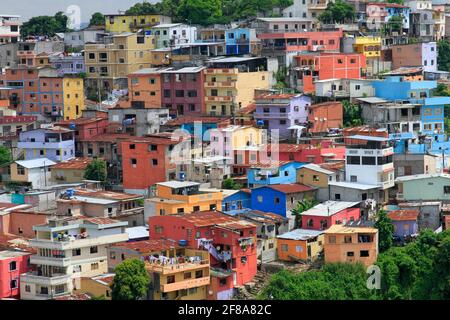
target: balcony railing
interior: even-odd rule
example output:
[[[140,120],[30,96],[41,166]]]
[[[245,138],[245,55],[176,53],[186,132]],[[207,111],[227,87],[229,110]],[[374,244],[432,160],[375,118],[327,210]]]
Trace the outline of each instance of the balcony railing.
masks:
[[[168,284],[161,284],[161,292],[170,292],[178,290],[188,289],[192,288],[197,287],[208,285],[210,284],[210,278],[208,275],[207,277],[203,277],[195,279],[192,279],[181,281],[176,282]]]

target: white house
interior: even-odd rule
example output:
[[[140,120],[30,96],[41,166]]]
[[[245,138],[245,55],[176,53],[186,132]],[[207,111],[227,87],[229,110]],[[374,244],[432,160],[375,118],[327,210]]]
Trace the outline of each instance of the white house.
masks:
[[[11,164],[11,181],[17,182],[28,183],[31,185],[32,189],[36,189],[44,187],[50,185],[50,180],[51,176],[50,167],[56,164],[56,163],[49,159],[45,158],[40,158],[36,159],[17,161]]]

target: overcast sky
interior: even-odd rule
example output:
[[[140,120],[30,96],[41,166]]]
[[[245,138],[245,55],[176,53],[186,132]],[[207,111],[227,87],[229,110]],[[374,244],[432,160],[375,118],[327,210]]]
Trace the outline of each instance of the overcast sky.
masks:
[[[65,12],[70,5],[76,5],[80,7],[81,11],[81,22],[88,22],[93,12],[101,12],[105,14],[117,13],[120,10],[125,10],[134,4],[140,2],[144,2],[141,0],[0,0],[0,14],[6,14],[21,15],[23,22],[34,16],[43,15],[54,15],[56,12],[61,11]],[[150,0],[147,2],[158,2],[158,0]]]

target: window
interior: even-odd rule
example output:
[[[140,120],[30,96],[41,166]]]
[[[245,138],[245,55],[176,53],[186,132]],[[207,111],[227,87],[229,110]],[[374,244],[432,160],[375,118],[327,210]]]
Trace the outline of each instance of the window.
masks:
[[[79,248],[75,249],[73,249],[72,252],[72,256],[80,256],[81,254],[81,249]]]
[[[328,241],[329,243],[334,244],[336,243],[336,236],[329,236]]]
[[[350,176],[350,181],[353,182],[357,182],[357,176],[353,175]]]
[[[31,292],[31,288],[30,285],[25,285],[25,291],[27,292]]]
[[[354,257],[354,252],[347,252],[347,257]]]
[[[257,196],[257,201],[261,203],[263,202],[263,196]]]
[[[20,175],[25,175],[25,168],[23,166],[17,165],[17,174]]]
[[[335,194],[335,200],[340,200],[341,199],[341,195],[339,194]]]
[[[274,204],[279,204],[280,202],[280,198],[279,197],[275,197],[274,202],[276,203]]]
[[[93,254],[98,253],[98,247],[97,246],[93,246],[91,247],[90,248],[90,253]]]
[[[99,268],[99,264],[97,263],[91,263],[91,270],[98,270]]]
[[[362,156],[362,164],[365,165],[375,165],[376,163],[376,158],[374,157],[368,157]]]
[[[17,267],[16,261],[11,261],[9,264],[9,269],[10,271],[14,271],[18,268]]]
[[[132,166],[136,166],[137,164],[137,159],[133,158],[131,160],[131,164]]]
[[[149,146],[149,151],[157,151],[157,145],[156,145],[153,144]]]
[[[115,260],[116,259],[116,255],[114,251],[111,251],[110,254],[110,259]]]
[[[281,250],[284,252],[287,252],[288,250],[288,244],[282,244],[281,246]]]
[[[157,166],[158,164],[158,159],[152,159],[152,164],[153,166]]]
[[[15,289],[18,288],[18,283],[17,279],[14,279],[10,281],[10,287],[11,289]]]
[[[203,270],[199,270],[195,271],[195,278],[202,278],[203,276]]]
[[[129,149],[135,149],[135,144],[130,144],[129,147]]]
[[[319,181],[320,179],[318,175],[313,175],[313,181]]]
[[[352,243],[352,236],[344,236],[344,243]]]
[[[164,97],[166,98],[170,98],[171,96],[171,91],[167,89],[165,89],[164,92]]]
[[[196,212],[200,211],[200,206],[194,206],[193,209],[194,212]]]
[[[177,90],[175,91],[176,97],[184,97],[184,90]]]
[[[192,277],[192,273],[191,272],[187,272],[185,273],[184,274],[184,279],[186,280],[187,279],[191,279]]]
[[[360,257],[369,257],[369,251],[367,250],[361,250],[360,253]]]
[[[347,164],[358,165],[360,164],[360,157],[358,156],[347,156]]]
[[[297,253],[301,253],[303,251],[303,247],[298,245],[296,247],[296,251]]]
[[[444,194],[450,194],[450,186],[444,186]]]
[[[308,219],[307,223],[307,227],[310,228],[312,228],[314,225],[314,220],[312,219]]]

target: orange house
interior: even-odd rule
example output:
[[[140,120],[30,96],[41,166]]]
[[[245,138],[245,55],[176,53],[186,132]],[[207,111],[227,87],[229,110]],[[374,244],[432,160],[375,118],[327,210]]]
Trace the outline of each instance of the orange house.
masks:
[[[323,249],[323,231],[300,229],[296,229],[278,236],[277,237],[277,249],[278,259],[284,261],[312,261],[316,260]]]
[[[341,102],[334,101],[327,102],[318,104],[314,104],[309,107],[308,121],[313,125],[309,130],[312,133],[327,133],[330,128],[343,128],[343,107]]]
[[[372,265],[376,262],[378,253],[378,231],[376,228],[362,227],[354,227],[339,225],[333,225],[324,232],[324,255],[326,263],[332,263],[345,262],[354,263],[359,262],[366,266]]]
[[[346,78],[359,79],[365,74],[366,66],[366,58],[364,54],[354,53],[324,52],[309,52],[307,53],[300,54],[294,57],[294,76],[297,81],[297,88],[305,93],[313,93],[315,90],[314,81],[321,80]]]
[[[161,108],[162,102],[162,96],[161,73],[155,68],[146,68],[135,72],[128,75],[129,102],[131,107],[157,108]]]

